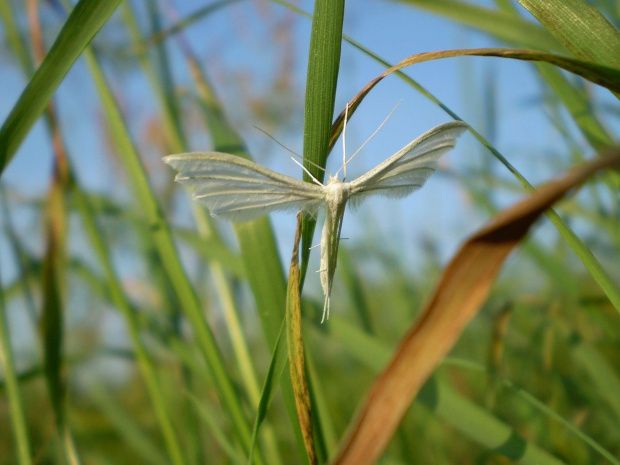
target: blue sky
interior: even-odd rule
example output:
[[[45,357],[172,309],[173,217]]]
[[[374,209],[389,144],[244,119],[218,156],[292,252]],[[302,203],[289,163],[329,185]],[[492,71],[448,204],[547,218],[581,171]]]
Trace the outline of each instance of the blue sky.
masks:
[[[289,154],[254,128],[261,127],[295,151],[302,152],[304,89],[310,22],[273,3],[241,1],[216,13],[186,29],[187,38],[216,87],[232,120],[245,139],[256,161],[276,170],[299,178],[300,170],[290,159]],[[563,139],[550,125],[539,103],[541,89],[530,64],[494,58],[458,58],[417,65],[405,71],[483,134],[489,134],[485,124],[485,96],[491,82],[494,87],[497,126],[494,144],[532,183],[545,181],[554,171],[544,157],[565,151]],[[484,222],[485,216],[472,209],[460,179],[479,166],[491,164],[499,174],[506,170],[467,133],[441,164],[454,175],[435,175],[422,190],[405,199],[373,199],[346,216],[342,235],[354,242],[367,240],[369,233],[410,263],[415,264],[423,238],[432,238],[440,247],[443,258],[447,259],[464,239]],[[417,52],[501,45],[488,37],[453,22],[396,2],[363,0],[347,2],[344,32],[393,64]],[[365,172],[431,127],[450,120],[448,115],[393,75],[377,86],[362,105],[347,128],[347,151],[354,152],[399,102],[394,115],[349,167],[350,178]],[[106,138],[100,106],[87,69],[81,59],[68,75],[55,96],[63,130],[78,177],[89,189],[127,199],[131,197]],[[118,13],[97,38],[109,79],[122,102],[127,121],[151,171],[154,185],[161,182],[167,168],[157,162],[165,154],[147,140],[157,127],[157,105],[143,75],[132,64],[132,54],[121,57],[124,30]],[[50,177],[51,146],[41,122],[37,124],[4,174],[3,181],[29,199],[45,194]],[[346,42],[342,49],[341,67],[335,112],[384,69]],[[268,95],[274,108],[285,107],[290,113],[280,127],[264,117],[247,101],[248,94],[260,102],[270,90],[275,68],[282,65],[284,53],[289,53],[291,82],[287,92]],[[0,118],[4,119],[27,82],[15,63],[5,52],[0,80]],[[295,222],[290,215],[272,215],[283,256],[289,254]],[[37,216],[23,210],[15,216],[21,230],[29,231],[28,245],[40,251],[41,239]],[[177,46],[171,40],[169,49],[178,88],[191,90],[191,80]],[[172,2],[181,18],[207,3],[193,0]],[[53,39],[62,21],[50,11],[43,10],[49,40]],[[191,136],[193,150],[209,150],[209,140],[202,132],[194,131]],[[337,145],[327,167],[334,172],[341,166],[341,144]],[[12,260],[1,259],[0,265],[5,283],[13,272]],[[287,43],[278,42],[274,35],[275,23],[284,30]],[[501,203],[506,204],[517,196],[500,194]],[[298,6],[311,12],[312,2],[304,1]],[[7,257],[5,244],[0,240],[1,257]],[[188,103],[188,128],[192,121],[191,107]],[[189,221],[189,208],[181,221]],[[492,1],[475,3],[492,6]],[[171,3],[161,1],[162,9]]]

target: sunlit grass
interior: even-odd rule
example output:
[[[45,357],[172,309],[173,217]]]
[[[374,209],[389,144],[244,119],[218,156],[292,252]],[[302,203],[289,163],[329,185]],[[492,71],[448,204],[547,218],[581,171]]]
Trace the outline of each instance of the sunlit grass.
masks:
[[[29,84],[0,129],[0,171],[7,166],[41,114],[48,139],[56,138],[55,169],[43,198],[32,199],[17,186],[2,186],[2,266],[17,270],[15,280],[3,279],[0,289],[0,459],[1,463],[149,463],[158,464],[247,463],[258,408],[272,399],[258,434],[252,464],[309,463],[307,449],[321,463],[334,456],[368,389],[390,359],[395,346],[429,298],[443,266],[441,244],[431,239],[416,266],[375,241],[341,245],[335,297],[339,307],[327,324],[319,325],[322,302],[310,298],[314,272],[305,273],[315,220],[304,219],[300,275],[293,264],[291,276],[306,282],[298,302],[295,285],[287,287],[289,260],[282,262],[269,219],[223,227],[172,184],[172,173],[148,156],[154,147],[163,154],[190,151],[193,133],[208,133],[212,149],[252,157],[212,83],[222,62],[210,66],[183,38],[184,29],[224,7],[251,8],[242,2],[224,2],[178,22],[176,30],[157,35],[168,12],[154,3],[124,3],[112,26],[127,33],[125,52],[140,62],[133,72],[147,78],[157,110],[158,140],[146,141],[136,135],[123,110],[123,95],[130,90],[88,45],[120,2],[82,0],[65,21],[51,16],[59,40],[39,43],[36,21],[27,25],[22,3],[0,2],[7,47],[2,53],[16,57]],[[416,399],[385,452],[385,463],[491,463],[508,458],[525,463],[619,463],[620,385],[620,292],[620,238],[618,172],[598,178],[552,213],[542,229],[545,238],[527,238],[508,263],[482,309]],[[614,89],[620,88],[620,44],[617,11],[572,0],[560,11],[554,1],[523,2],[541,23],[524,21],[509,2],[498,2],[497,9],[474,7],[463,2],[402,2],[401,9],[423,6],[516,47],[540,48],[580,60],[558,62],[561,66]],[[84,71],[90,78],[121,185],[103,193],[88,190],[72,170],[73,155],[62,143],[69,128],[58,124],[58,110],[45,106],[78,56],[86,57]],[[565,145],[554,154],[558,175],[577,160],[588,159],[614,144],[612,113],[602,111],[587,82],[550,65],[519,63],[534,68],[546,99],[535,103],[564,137]],[[315,6],[327,14],[313,24],[304,111],[304,155],[315,175],[341,130],[341,119],[332,127],[338,78],[344,2],[321,0]],[[488,218],[499,209],[497,193],[525,194],[528,181],[509,164],[509,154],[499,152],[479,135],[487,156],[504,161],[505,172],[450,173],[464,188],[473,210]],[[283,367],[287,343],[302,322],[307,381]],[[287,97],[290,69],[283,68],[270,97],[258,96],[253,103]],[[282,335],[272,371],[267,372],[284,320],[288,291],[289,318],[298,309],[304,319],[289,321],[288,333]],[[455,118],[451,108],[404,75],[405,82]],[[34,43],[46,57],[40,67],[25,52]],[[20,219],[25,209],[39,217],[36,232]],[[306,400],[312,423],[300,423],[299,397]],[[191,87],[176,85],[179,63],[190,77]],[[286,126],[288,116],[264,105],[272,120]],[[139,282],[125,274],[128,263],[144,271]],[[391,65],[357,43],[356,48],[387,68]],[[122,189],[131,198],[120,201],[113,191]],[[578,30],[571,27],[575,18],[583,19]],[[494,106],[494,94],[480,105]],[[119,335],[109,341],[108,325]],[[315,436],[302,438],[311,425]],[[350,96],[363,89],[347,89]]]

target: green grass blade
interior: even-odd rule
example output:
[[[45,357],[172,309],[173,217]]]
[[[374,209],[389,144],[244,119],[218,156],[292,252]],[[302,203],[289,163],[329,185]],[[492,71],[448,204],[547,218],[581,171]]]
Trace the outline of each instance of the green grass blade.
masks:
[[[75,61],[118,6],[121,0],[81,0],[75,7],[68,18],[49,52],[30,81],[0,129],[0,176],[12,158],[29,131],[43,111],[58,86]]]
[[[251,465],[253,456],[253,452],[255,448],[258,436],[259,430],[267,414],[268,409],[275,390],[279,382],[287,362],[288,361],[286,349],[286,345],[281,343],[284,332],[285,322],[283,322],[270,363],[261,394],[258,406],[252,434],[252,439],[247,465]]]
[[[38,319],[33,287],[36,274],[32,268],[31,259],[19,239],[18,232],[15,227],[8,200],[8,191],[3,183],[0,182],[0,211],[3,217],[5,233],[17,260],[17,266],[19,270],[19,274],[16,283],[16,290],[21,291],[26,305],[31,324],[34,328]]]
[[[303,149],[304,165],[308,173],[303,172],[304,181],[312,182],[312,177],[322,181],[325,173],[318,167],[325,167],[328,154],[340,62],[345,0],[316,0],[314,7],[309,50],[304,112],[304,134]],[[295,392],[299,419],[303,431],[308,458],[311,464],[317,463],[317,458],[313,433],[313,421],[319,425],[318,410],[312,408],[309,385],[306,370],[301,330],[301,305],[300,296],[308,264],[311,243],[317,219],[305,215],[298,226],[298,235],[301,231],[301,271],[298,267],[299,263],[297,254],[300,237],[296,237],[290,271],[287,295],[287,329],[289,353],[289,364]],[[325,444],[322,429],[316,428],[317,444]]]
[[[313,410],[313,426],[316,433],[316,448],[320,463],[325,462],[329,456],[330,452],[336,449],[338,444],[339,436],[332,420],[335,416],[330,404],[330,398],[327,396],[324,387],[332,380],[322,376],[315,363],[312,349],[307,349],[305,353],[306,364],[306,368],[310,382],[310,393]],[[319,320],[322,316],[322,306],[319,312],[311,313]]]
[[[155,66],[151,66],[151,60],[142,59],[142,64],[145,69],[157,96],[159,103],[169,144],[173,152],[178,152],[187,150],[186,138],[183,131],[179,113],[180,103],[176,97],[172,73],[164,44],[160,42],[155,45]],[[159,13],[156,7],[156,2],[148,1],[147,4],[149,18],[153,28],[157,34],[161,29]],[[158,72],[156,76],[153,68],[157,69]]]
[[[555,67],[542,64],[535,64],[540,75],[553,91],[556,96],[564,105],[588,142],[595,150],[602,150],[611,146],[613,141],[608,131],[603,125],[597,116],[592,110],[593,107],[590,98],[583,89],[579,89],[572,85],[564,75]]]
[[[136,50],[142,68],[157,98],[167,141],[166,150],[176,153],[189,151],[182,125],[179,108],[183,105],[177,97],[170,67],[164,43],[155,40],[153,53],[142,46],[143,38],[134,12],[130,3],[126,3],[123,9],[123,16]],[[232,253],[222,240],[212,221],[199,206],[193,203],[192,205],[195,218],[200,234],[185,232],[184,238],[191,241],[194,247],[207,257],[213,281],[227,321],[227,327],[231,333],[229,320],[236,314],[235,303],[232,294],[231,285],[225,277],[224,268],[231,269],[236,276],[241,277],[244,273],[241,260]],[[243,346],[243,342],[236,333],[231,336],[234,352],[237,358],[248,395],[251,399],[254,390],[258,399],[258,383],[250,365],[241,363],[248,360],[242,356],[248,352]],[[155,7],[155,2],[147,2],[148,15],[153,32],[159,37],[161,29],[160,14]],[[195,454],[189,452],[190,456],[200,454],[198,430],[189,423],[185,426],[194,438]],[[188,415],[187,421],[191,423],[192,417]],[[196,460],[203,461],[197,455]],[[274,463],[280,463],[274,459]],[[169,188],[168,193],[173,191]]]
[[[13,351],[10,339],[8,323],[4,301],[2,285],[0,288],[0,365],[2,369],[4,377],[4,385],[6,392],[11,420],[11,425],[17,447],[18,465],[30,465],[32,462],[32,455],[30,447],[30,442],[21,393],[14,361]]]
[[[522,5],[534,16],[577,57],[593,61],[610,66],[620,67],[620,34],[595,7],[583,0],[518,0]]]
[[[91,241],[92,247],[103,268],[111,302],[123,315],[125,319],[138,364],[152,403],[164,440],[171,462],[177,465],[182,465],[186,463],[182,451],[181,445],[170,416],[166,406],[166,401],[157,377],[155,366],[148,353],[141,339],[140,332],[139,315],[132,306],[127,298],[119,278],[115,271],[104,240],[93,216],[93,211],[84,192],[75,182],[73,188],[73,195],[82,218],[87,235]]]
[[[206,408],[200,399],[188,393],[187,395],[195,406],[200,417],[205,421],[216,440],[231,461],[227,463],[232,463],[242,465],[245,463],[244,458],[239,452],[237,448],[230,441],[226,434],[221,430],[216,417],[210,409]]]
[[[599,118],[592,110],[593,106],[589,96],[583,89],[579,89],[572,85],[562,73],[554,67],[536,63],[536,67],[540,75],[567,109],[583,134],[594,149],[598,151],[611,146],[613,141],[608,132],[599,120]],[[512,4],[505,4],[504,9],[509,12],[515,17],[520,17],[516,7]],[[522,42],[516,41],[517,45]]]
[[[240,1],[241,0],[218,0],[220,1],[215,1],[199,9],[178,21],[172,26],[159,32],[138,44],[136,44],[136,50],[141,51],[157,43],[166,39],[166,38],[184,30],[196,22],[215,12],[224,7],[229,6]]]
[[[15,16],[12,10],[11,2],[3,1],[0,4],[0,16],[5,26],[7,39],[14,53],[20,62],[23,69],[29,77],[34,72],[32,62],[26,48],[25,43],[21,36],[14,20]]]
[[[241,279],[245,279],[246,275],[246,271],[243,266],[242,258],[237,253],[233,251],[218,238],[211,234],[210,228],[208,234],[197,234],[195,230],[190,230],[175,228],[175,235],[183,242],[189,246],[208,263],[219,265],[222,269],[230,273],[236,278]],[[202,218],[197,218],[197,222],[200,223]]]
[[[313,414],[307,377],[302,330],[301,301],[301,287],[298,250],[301,233],[301,215],[298,215],[298,222],[291,261],[287,293],[286,316],[286,332],[290,373],[294,389],[299,421],[303,435],[306,451],[310,464],[316,465],[318,462],[314,439],[313,422]]]
[[[503,387],[533,407],[544,415],[552,419],[589,446],[612,464],[616,465],[620,465],[620,460],[616,459],[611,453],[583,432],[572,422],[565,419],[534,396],[505,378],[498,377],[496,373],[491,371],[486,367],[470,361],[451,358],[446,358],[443,364],[456,366],[473,371],[477,371],[491,377]],[[460,396],[454,392],[453,395]]]
[[[247,394],[252,405],[258,405],[260,394],[257,378],[251,359],[250,351],[244,338],[231,284],[225,275],[224,268],[235,267],[231,270],[239,277],[245,277],[241,260],[233,255],[221,239],[213,221],[199,205],[192,203],[194,215],[200,234],[193,234],[195,247],[216,259],[216,261],[208,260],[211,274],[226,323],[235,356]],[[134,42],[138,49],[143,51],[139,52],[140,62],[158,99],[171,150],[176,153],[189,151],[183,131],[178,109],[182,105],[177,99],[164,45],[161,41],[154,41],[158,67],[154,66],[143,48],[137,46],[142,40],[134,15],[129,6],[123,10]],[[270,462],[276,465],[281,463],[274,434],[270,427],[265,434],[266,452],[269,456]],[[158,13],[151,1],[149,5],[149,14],[156,36],[159,36],[161,27]],[[192,56],[189,45],[179,36],[180,47],[186,54],[191,67],[198,62]]]
[[[261,218],[254,221],[234,224],[240,247],[246,275],[256,302],[263,329],[270,347],[273,351],[279,332],[279,328],[284,315],[286,284],[272,228],[267,218]],[[246,158],[250,158],[244,143],[234,127],[230,124],[206,75],[195,61],[190,64],[195,80],[205,121],[213,140],[214,150],[232,153]]]
[[[210,266],[212,278],[225,321],[226,326],[243,383],[252,407],[257,407],[260,399],[260,390],[258,380],[252,361],[251,351],[245,339],[244,332],[241,324],[240,313],[234,297],[234,290],[230,282],[225,275],[223,266],[227,264],[211,262]],[[177,35],[179,46],[184,53],[189,67],[197,82],[197,86],[200,92],[202,107],[207,120],[213,123],[222,115],[212,114],[207,103],[209,94],[208,85],[201,70],[196,57],[184,36]],[[211,242],[211,249],[216,251],[229,252],[229,248],[225,245],[213,220],[200,205],[192,201],[192,209],[202,242]],[[275,435],[271,427],[267,426],[264,435],[265,453],[269,458],[269,462],[277,465],[281,463]],[[172,113],[168,119],[175,122],[175,127],[181,128],[178,114],[174,109],[181,105],[174,102],[162,106],[165,114]],[[161,78],[167,91],[158,93],[169,94],[168,101],[172,100],[173,95],[171,79],[167,79],[171,72],[166,72]],[[190,151],[183,140],[179,140],[180,145],[177,151]],[[166,60],[160,60],[160,68],[167,68]],[[239,259],[234,262],[240,265],[240,272],[245,278],[245,273],[241,271],[242,263]],[[218,125],[214,124],[212,129],[219,134]],[[164,47],[160,42],[158,49]]]
[[[214,262],[211,266],[211,272],[216,291],[219,299],[234,353],[250,402],[253,407],[260,408],[261,396],[258,386],[257,375],[254,368],[252,352],[245,338],[239,311],[231,284],[225,275],[223,267]],[[264,433],[264,454],[269,460],[269,464],[278,465],[282,463],[277,445],[276,434],[270,426],[266,425]],[[198,227],[203,237],[207,238],[211,235],[204,219],[204,209],[200,208],[202,215],[197,216]],[[253,445],[255,440],[253,431]]]
[[[488,411],[465,399],[457,392],[444,383],[433,383],[432,377],[420,393],[420,400],[427,406],[432,408],[437,415],[447,421],[451,422],[459,431],[485,446],[490,450],[520,464],[529,465],[560,465],[566,463],[539,447],[522,436],[509,425],[492,415]]]
[[[286,284],[273,231],[268,218],[261,218],[251,222],[239,223],[234,225],[241,251],[241,256],[245,266],[245,273],[255,301],[263,332],[271,350],[275,347],[284,313],[286,294]],[[208,79],[196,62],[191,65],[199,95],[201,107],[214,144],[214,150],[233,153],[247,158],[249,155],[242,140],[234,127],[230,124]],[[301,460],[306,462],[302,434],[298,423],[292,384],[289,377],[283,377],[281,386],[287,411],[295,437]]]
[[[65,270],[62,265],[65,255],[63,240],[64,235],[54,231],[59,225],[48,225],[48,242],[41,276],[42,284],[43,304],[40,322],[41,336],[43,344],[44,372],[57,430],[65,460],[70,464],[75,465],[81,463],[66,420],[66,372],[64,368],[64,294]],[[60,194],[57,190],[59,186],[55,185],[51,188],[57,192],[50,193],[50,198]],[[64,218],[55,217],[52,221],[64,223]],[[53,217],[56,213],[49,213]],[[64,208],[57,204],[56,207]],[[54,203],[54,199],[49,202]]]
[[[345,0],[317,0],[314,7],[306,84],[304,124],[304,143],[303,147],[304,165],[313,176],[322,182],[325,173],[316,166],[325,167],[329,149],[330,130],[334,112],[335,98],[340,62],[344,8]],[[305,217],[302,224],[301,261],[301,282],[303,286],[314,231],[316,224],[316,219]],[[304,172],[303,179],[308,182],[312,182],[310,176]]]
[[[509,426],[472,402],[466,399],[446,385],[435,378],[431,378],[422,389],[416,399],[468,437],[489,449],[521,463],[530,465],[545,464],[559,465],[564,463],[531,442],[527,441]],[[367,335],[335,315],[330,321],[330,335],[336,340],[340,341],[348,352],[361,362],[378,372],[383,368],[391,356],[391,350],[383,343],[373,336]]]
[[[312,26],[310,49],[308,64],[304,127],[304,159],[310,161],[304,165],[312,175],[321,182],[326,174],[315,165],[325,167],[328,151],[329,136],[334,112],[334,103],[339,70],[344,10],[344,1],[335,1],[320,0],[315,3]],[[304,180],[311,182],[310,176],[304,172]]]
[[[41,281],[42,295],[42,311],[39,323],[43,349],[44,373],[62,453],[65,461],[71,465],[79,465],[81,461],[71,430],[67,421],[67,376],[64,357],[65,315],[67,303],[67,269],[65,265],[67,258],[67,210],[65,198],[68,191],[68,183],[70,174],[64,146],[60,145],[55,147],[53,173],[44,206],[45,220],[45,253],[42,265]],[[45,111],[53,139],[60,140],[56,114],[51,107]]]
[[[87,61],[103,103],[103,107],[120,155],[130,178],[139,203],[151,231],[152,239],[165,271],[180,304],[182,312],[188,320],[194,333],[197,343],[212,375],[219,394],[230,416],[241,443],[246,451],[249,446],[250,438],[250,428],[241,407],[237,393],[229,376],[213,334],[204,318],[199,300],[182,265],[173,242],[169,227],[162,215],[161,209],[152,191],[147,177],[135,147],[129,135],[117,104],[104,78],[92,52],[86,51]]]
[[[605,400],[607,407],[612,411],[617,419],[620,419],[620,396],[618,395],[620,387],[620,380],[617,374],[617,367],[610,363],[592,346],[581,340],[575,340],[571,348],[576,362],[580,364],[589,377],[592,385],[601,398]]]
[[[369,333],[373,333],[372,317],[363,289],[361,276],[352,259],[351,252],[347,249],[339,250],[339,259],[341,266],[341,276],[348,291],[347,293],[353,302],[353,307],[359,318],[363,329]]]
[[[445,17],[480,31],[485,32],[503,41],[510,43],[519,43],[528,48],[540,50],[555,50],[560,52],[564,50],[562,44],[546,30],[538,25],[521,17],[469,2],[457,0],[436,0],[431,2],[424,0],[399,0],[399,2],[408,5]]]
[[[135,422],[136,421],[126,409],[115,400],[102,381],[102,383],[92,388],[90,395],[97,408],[112,424],[118,430],[123,441],[141,457],[145,463],[156,465],[165,465],[170,463],[166,457],[165,452],[149,437],[145,434]]]

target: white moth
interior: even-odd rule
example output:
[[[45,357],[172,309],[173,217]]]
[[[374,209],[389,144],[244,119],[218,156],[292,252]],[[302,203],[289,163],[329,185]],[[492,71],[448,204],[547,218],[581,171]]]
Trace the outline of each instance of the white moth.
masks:
[[[166,156],[163,160],[177,171],[176,181],[189,186],[193,191],[193,198],[207,207],[213,216],[218,216],[231,221],[248,221],[277,210],[301,211],[314,215],[324,206],[327,211],[321,239],[320,279],[325,298],[323,321],[329,317],[330,297],[335,270],[345,205],[350,200],[356,205],[367,196],[376,194],[396,198],[408,195],[423,185],[428,177],[436,170],[439,158],[455,146],[456,140],[468,127],[467,123],[456,121],[437,126],[423,134],[386,160],[365,174],[350,182],[338,179],[338,172],[324,184],[313,178],[314,183],[302,181],[273,171],[241,157],[219,152],[193,152]],[[346,179],[346,160],[343,165]]]

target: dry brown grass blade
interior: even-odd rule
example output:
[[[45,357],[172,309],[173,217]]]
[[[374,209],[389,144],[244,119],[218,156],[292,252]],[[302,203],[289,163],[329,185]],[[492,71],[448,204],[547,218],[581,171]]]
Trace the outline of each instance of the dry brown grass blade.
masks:
[[[530,227],[547,208],[598,170],[620,165],[620,150],[616,149],[608,156],[601,157],[570,172],[560,179],[548,183],[522,201],[498,214],[491,222],[466,242],[445,269],[433,296],[419,320],[400,343],[391,361],[376,381],[350,428],[332,465],[360,465],[373,463],[380,457],[405,413],[420,389],[440,362],[451,349],[467,324],[478,311],[486,299],[493,282],[506,258],[512,250],[525,236]]]
[[[395,65],[387,69],[368,83],[348,104],[348,119],[351,119],[357,108],[366,96],[382,79],[395,72],[415,64],[439,59],[466,56],[481,56],[543,62],[551,64],[580,76],[615,92],[620,92],[620,70],[600,64],[564,56],[525,49],[487,48],[464,49],[428,52],[413,55],[404,59]],[[343,129],[345,110],[343,110],[332,125],[329,147],[330,152]]]
[[[310,394],[306,374],[305,361],[301,322],[301,285],[298,253],[302,227],[301,214],[297,217],[297,228],[290,268],[286,307],[286,320],[289,358],[289,364],[298,416],[306,450],[310,464],[314,465],[318,463],[314,444]]]

